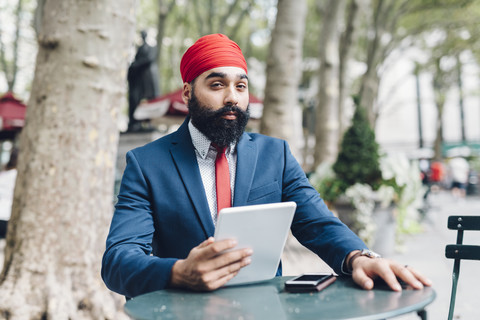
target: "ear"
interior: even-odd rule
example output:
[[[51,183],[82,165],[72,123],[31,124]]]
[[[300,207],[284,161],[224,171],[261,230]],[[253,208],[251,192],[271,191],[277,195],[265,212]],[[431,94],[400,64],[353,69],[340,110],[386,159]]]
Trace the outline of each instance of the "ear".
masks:
[[[192,87],[190,83],[185,82],[183,85],[182,99],[185,104],[188,105],[188,101],[190,100],[192,91]]]

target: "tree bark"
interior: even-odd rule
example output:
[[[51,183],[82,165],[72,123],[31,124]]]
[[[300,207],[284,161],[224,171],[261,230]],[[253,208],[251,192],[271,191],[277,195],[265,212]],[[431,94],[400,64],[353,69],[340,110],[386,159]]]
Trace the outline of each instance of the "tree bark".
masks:
[[[376,119],[380,113],[378,109],[377,102],[378,91],[381,78],[380,68],[392,49],[398,44],[402,37],[398,37],[397,31],[399,19],[412,10],[413,6],[412,1],[406,0],[377,0],[372,1],[373,11],[373,17],[372,25],[367,32],[374,35],[368,40],[367,47],[367,56],[366,65],[367,69],[362,78],[361,85],[358,97],[359,99],[359,105],[366,109],[371,127],[375,128]]]
[[[30,99],[28,103],[26,125],[21,133],[18,173],[11,219],[9,223],[4,266],[0,279],[0,318],[11,319],[117,319],[126,317],[119,309],[123,299],[108,291],[100,278],[101,258],[112,212],[115,157],[118,139],[117,116],[125,98],[125,73],[129,48],[133,44],[135,0],[102,0],[96,1],[48,0],[44,5],[35,75]]]
[[[340,145],[343,134],[347,127],[347,120],[345,116],[345,103],[348,98],[347,88],[350,88],[351,82],[347,75],[348,64],[351,55],[353,44],[356,39],[356,31],[358,28],[359,4],[359,0],[350,0],[347,11],[346,27],[340,37],[339,60],[339,91],[338,108],[339,134],[338,145]]]
[[[293,153],[300,161],[300,154],[299,142],[302,138],[301,115],[301,109],[298,102],[298,89],[302,68],[302,47],[307,9],[306,0],[279,0],[276,23],[273,32],[267,60],[267,76],[264,103],[264,110],[260,127],[261,133],[287,140]]]
[[[316,113],[316,127],[315,134],[316,140],[314,156],[314,169],[321,163],[325,162],[333,164],[336,158],[338,152],[339,128],[338,107],[339,93],[339,32],[338,27],[341,20],[345,4],[345,0],[329,0],[325,6],[324,20],[320,37],[320,60],[319,79],[318,102]]]
[[[373,23],[371,31],[374,35],[367,45],[367,69],[362,78],[360,91],[359,94],[359,105],[363,107],[367,110],[367,114],[370,124],[374,128],[375,126],[375,106],[380,78],[378,74],[378,67],[383,61],[381,52],[382,48],[380,41],[387,31],[385,30],[388,13],[390,13],[384,9],[389,4],[381,0],[377,0],[374,6],[373,13]]]

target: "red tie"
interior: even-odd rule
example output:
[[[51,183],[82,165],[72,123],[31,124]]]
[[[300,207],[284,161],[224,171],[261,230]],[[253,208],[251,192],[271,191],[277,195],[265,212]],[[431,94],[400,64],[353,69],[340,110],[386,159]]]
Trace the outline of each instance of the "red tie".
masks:
[[[231,199],[230,178],[228,162],[225,153],[226,147],[220,147],[214,144],[212,144],[217,150],[216,162],[215,163],[216,185],[217,207],[217,212],[220,212],[220,210],[227,207],[231,207]]]

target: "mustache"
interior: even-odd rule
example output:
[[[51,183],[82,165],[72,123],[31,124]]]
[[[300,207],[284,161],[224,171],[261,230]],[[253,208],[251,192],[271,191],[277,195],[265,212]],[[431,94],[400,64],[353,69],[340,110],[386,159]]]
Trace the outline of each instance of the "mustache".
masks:
[[[230,105],[225,105],[225,106],[219,109],[212,112],[212,115],[216,116],[220,116],[226,113],[233,112],[237,113],[238,114],[242,114],[246,112],[236,106]]]

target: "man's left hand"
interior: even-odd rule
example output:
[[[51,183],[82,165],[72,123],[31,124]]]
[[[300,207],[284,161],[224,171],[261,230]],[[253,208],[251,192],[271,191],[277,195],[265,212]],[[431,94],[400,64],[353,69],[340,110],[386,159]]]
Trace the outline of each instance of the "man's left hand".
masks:
[[[401,291],[402,287],[397,279],[400,279],[415,289],[421,289],[425,286],[431,286],[433,282],[412,267],[403,265],[388,259],[380,258],[373,259],[371,258],[360,256],[353,260],[352,267],[352,277],[355,283],[356,283],[364,289],[369,290],[374,287],[374,280],[379,277],[383,279],[390,288],[395,291]]]

